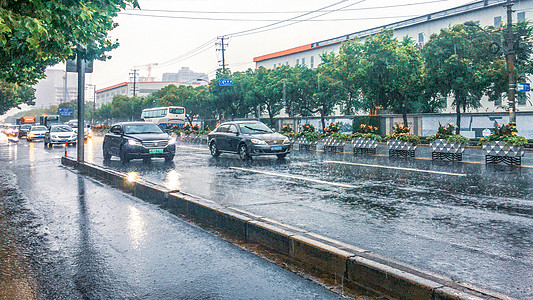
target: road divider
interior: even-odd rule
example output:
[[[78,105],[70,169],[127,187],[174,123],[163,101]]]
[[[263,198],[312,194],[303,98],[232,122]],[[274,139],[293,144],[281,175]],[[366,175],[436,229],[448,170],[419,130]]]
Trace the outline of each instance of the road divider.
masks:
[[[428,173],[454,176],[465,177],[468,175],[465,175],[467,174],[436,171],[419,169],[410,168],[398,167],[380,165],[372,164],[365,164],[348,162],[338,161],[324,161],[324,163],[336,164],[347,165],[357,166],[370,167],[377,168],[390,169],[407,171],[418,172]]]
[[[455,281],[449,277],[427,271],[336,240],[233,207],[224,206],[204,198],[191,195],[175,189],[171,190],[161,185],[136,177],[132,180],[132,176],[90,163],[83,163],[69,157],[61,157],[61,162],[64,166],[76,169],[82,174],[92,177],[148,202],[157,205],[171,213],[192,221],[203,227],[215,230],[223,237],[253,249],[264,249],[282,258],[281,261],[319,278],[342,289],[357,290],[365,289],[370,297],[408,299],[470,299],[511,299],[509,296],[465,283]]]

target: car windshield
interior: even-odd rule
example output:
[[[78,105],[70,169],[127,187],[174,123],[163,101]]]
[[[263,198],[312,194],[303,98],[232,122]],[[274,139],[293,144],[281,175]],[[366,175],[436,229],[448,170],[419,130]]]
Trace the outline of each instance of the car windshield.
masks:
[[[124,125],[124,133],[127,134],[136,134],[155,133],[163,133],[163,132],[160,127],[155,124],[127,124],[129,125]]]
[[[264,124],[260,122],[257,122],[253,123],[244,123],[238,124],[238,125],[242,134],[255,134],[268,133],[272,133],[272,130],[269,128]]]
[[[32,128],[31,126],[31,131],[45,131],[48,129],[44,126],[33,126]]]
[[[71,128],[68,126],[56,126],[51,128],[51,132],[73,132],[72,128]]]
[[[30,129],[31,127],[31,125],[21,125],[20,129]]]

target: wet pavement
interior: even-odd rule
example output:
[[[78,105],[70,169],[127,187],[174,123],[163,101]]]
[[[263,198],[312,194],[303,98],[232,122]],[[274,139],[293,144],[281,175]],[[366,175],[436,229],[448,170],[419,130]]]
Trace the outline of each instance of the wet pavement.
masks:
[[[224,154],[217,159],[211,158],[205,145],[180,143],[173,164],[166,164],[161,160],[153,160],[150,164],[134,161],[124,167],[116,158],[104,164],[101,152],[101,138],[95,138],[87,155],[87,160],[124,172],[137,171],[142,177],[164,184],[168,187],[204,197],[224,205],[229,205],[355,245],[425,269],[447,275],[456,280],[471,283],[524,299],[533,299],[533,173],[531,151],[523,160],[525,167],[489,166],[482,164],[483,154],[480,150],[468,149],[464,159],[473,163],[431,162],[428,148],[418,148],[417,153],[422,159],[388,158],[383,146],[376,156],[355,156],[351,154],[332,154],[313,151],[293,151],[287,159],[279,160],[274,157],[262,157],[246,162],[240,161],[237,156]]]
[[[59,157],[64,153],[62,148],[45,150],[42,143],[28,143],[22,140],[17,144],[9,143],[0,137],[0,299],[234,299],[337,299],[339,296],[322,287],[223,240],[156,207],[60,166]],[[155,173],[167,173],[172,165],[166,165],[164,170]],[[100,152],[94,147],[94,156]]]

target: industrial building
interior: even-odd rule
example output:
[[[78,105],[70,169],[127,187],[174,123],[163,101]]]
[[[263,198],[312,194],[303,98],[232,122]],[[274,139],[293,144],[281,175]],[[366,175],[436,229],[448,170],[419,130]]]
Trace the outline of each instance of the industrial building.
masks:
[[[310,68],[316,68],[321,62],[320,54],[332,52],[338,53],[342,42],[358,38],[362,40],[366,37],[377,34],[383,29],[394,29],[395,37],[400,40],[407,35],[418,43],[419,47],[423,47],[433,33],[438,33],[443,28],[447,28],[456,24],[461,24],[467,21],[474,21],[480,26],[500,26],[507,23],[505,0],[482,0],[453,8],[386,25],[304,45],[293,48],[259,56],[254,58],[257,67],[273,68],[283,65],[293,66],[298,65],[304,65]],[[533,13],[533,0],[521,0],[514,3],[513,23],[525,19],[530,20]],[[530,96],[532,92],[517,92],[516,107],[517,111],[533,111],[533,104]],[[506,112],[501,100],[490,103],[485,97],[481,101],[482,106],[478,109],[470,109],[469,112]],[[453,101],[449,96],[447,106],[442,112],[455,112],[451,105]]]

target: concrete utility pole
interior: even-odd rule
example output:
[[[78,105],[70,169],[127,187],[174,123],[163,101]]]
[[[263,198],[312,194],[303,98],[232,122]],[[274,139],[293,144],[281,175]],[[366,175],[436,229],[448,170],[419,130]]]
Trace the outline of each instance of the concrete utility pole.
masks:
[[[222,62],[222,67],[224,74],[226,71],[225,65],[226,67],[225,60],[225,46],[226,46],[224,42],[224,36],[221,37],[217,37],[222,40],[221,41],[220,46],[221,44],[221,49],[217,49],[217,51],[221,51],[222,59],[221,64]]]
[[[84,98],[85,86],[85,60],[82,60],[81,50],[78,50],[76,61],[77,65],[78,85],[78,99],[77,103],[78,111],[78,122],[77,145],[77,162],[84,162],[84,129],[85,125],[84,118],[85,96]]]
[[[507,0],[506,6],[507,8],[507,47],[506,56],[508,75],[508,79],[509,83],[508,88],[509,115],[509,122],[511,126],[516,126],[516,104],[515,97],[516,85],[516,81],[514,71],[514,63],[515,59],[514,44],[515,44],[513,30],[512,15],[513,11],[512,8],[513,4],[514,4],[512,0]]]
[[[138,71],[137,69],[133,69],[132,71],[133,72],[129,74],[132,75],[133,75],[133,97],[137,96],[136,95],[136,83],[137,71]]]

